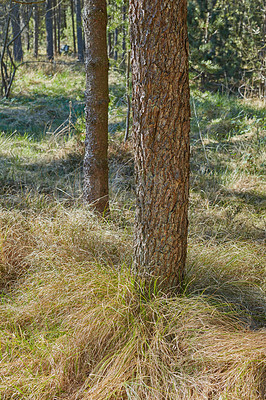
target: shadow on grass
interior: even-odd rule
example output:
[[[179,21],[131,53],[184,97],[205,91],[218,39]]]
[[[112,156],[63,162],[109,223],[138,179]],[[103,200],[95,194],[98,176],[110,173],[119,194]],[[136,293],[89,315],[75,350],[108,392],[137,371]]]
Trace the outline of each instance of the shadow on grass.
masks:
[[[29,197],[36,197],[45,195],[49,197],[51,201],[56,200],[66,200],[74,202],[80,195],[82,178],[82,162],[83,158],[81,154],[76,152],[71,152],[60,158],[47,162],[45,160],[33,163],[24,162],[23,160],[19,161],[15,165],[12,157],[0,157],[0,201],[3,208],[12,208],[16,207],[20,209],[24,209],[28,207],[24,200]]]
[[[72,100],[72,97],[65,97],[48,95],[36,96],[19,96],[9,100],[4,100],[0,101],[0,130],[6,134],[10,134],[14,132],[18,135],[22,136],[26,133],[32,136],[34,140],[41,140],[47,131],[53,131],[69,118],[70,112],[71,111],[72,122],[74,123],[77,116],[82,114],[84,107],[84,102]],[[70,110],[70,100],[71,102],[71,110]]]

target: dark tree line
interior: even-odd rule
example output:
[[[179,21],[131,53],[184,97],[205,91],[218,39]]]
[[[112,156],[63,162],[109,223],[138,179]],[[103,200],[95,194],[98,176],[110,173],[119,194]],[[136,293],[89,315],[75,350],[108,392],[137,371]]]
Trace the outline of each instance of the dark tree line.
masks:
[[[213,89],[233,91],[244,96],[265,96],[266,42],[266,9],[265,0],[188,0],[188,30],[190,50],[190,68],[194,78],[200,80],[202,86],[208,85]],[[50,61],[57,55],[61,54],[62,45],[69,45],[69,51],[73,54],[82,62],[84,58],[84,37],[82,23],[82,14],[84,6],[84,0],[47,0],[34,4],[29,0],[25,0],[25,4],[21,4],[8,0],[2,0],[0,7],[0,44],[3,52],[4,43],[7,16],[10,11],[10,22],[8,36],[9,42],[25,24],[23,31],[12,44],[13,59],[17,62],[21,61],[24,53],[31,53],[37,58],[46,49],[47,57]],[[108,55],[110,63],[125,72],[127,53],[129,46],[128,23],[128,0],[108,0],[106,5],[108,21],[107,26],[107,37]],[[32,16],[27,24],[29,15]]]

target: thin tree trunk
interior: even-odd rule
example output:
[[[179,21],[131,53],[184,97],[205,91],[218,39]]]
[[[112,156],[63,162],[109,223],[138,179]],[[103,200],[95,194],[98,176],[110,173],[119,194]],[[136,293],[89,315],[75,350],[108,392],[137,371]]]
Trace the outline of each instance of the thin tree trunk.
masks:
[[[16,37],[13,44],[14,58],[14,60],[18,62],[22,61],[23,57],[22,44],[21,39],[21,35],[19,35],[20,29],[20,14],[19,9],[20,7],[18,3],[14,3],[12,4],[11,13],[11,20],[13,35],[13,37]]]
[[[108,32],[108,54],[111,59],[113,57],[113,53],[112,38],[112,32]]]
[[[9,5],[9,11],[5,25],[5,27],[3,31],[4,35],[2,47],[1,58],[0,62],[1,66],[1,78],[2,82],[1,87],[1,95],[6,94],[8,83],[8,77],[6,69],[6,66],[4,62],[4,59],[8,43],[8,36],[11,17],[12,0],[10,0]]]
[[[23,28],[21,27],[25,26],[22,36],[24,44],[28,52],[30,48],[30,40],[29,21],[29,7],[25,5],[21,7],[21,17],[22,23],[20,28]]]
[[[124,3],[122,8],[123,20],[123,30],[122,49],[122,66],[124,69],[126,65],[127,49],[126,43],[127,31],[126,20],[128,5],[128,1],[126,0],[124,0]]]
[[[54,51],[56,55],[58,53],[57,44],[57,14],[56,16],[57,1],[55,0],[53,0],[53,33],[54,47]]]
[[[129,136],[130,124],[131,105],[130,92],[130,51],[128,52],[127,63],[127,72],[126,83],[127,101],[127,108],[126,127],[124,139],[124,142],[126,142]]]
[[[85,108],[86,116],[86,135],[85,146],[84,169],[84,197],[85,201],[93,205],[95,209],[101,213],[107,211],[109,207],[108,186],[108,163],[107,158],[108,136],[108,104],[109,100],[108,87],[108,68],[107,45],[106,35],[107,19],[107,13],[106,0],[84,0],[84,23],[86,58],[85,62],[86,70],[86,92],[85,90],[86,104]]]
[[[115,28],[114,37],[114,60],[117,61],[118,59],[118,37],[119,31],[118,33],[118,28]]]
[[[57,40],[58,54],[60,54],[61,42],[61,1],[59,0],[58,4],[58,8],[57,13],[58,14],[57,21]]]
[[[70,0],[71,8],[71,12],[72,28],[73,43],[74,55],[76,55],[77,54],[76,43],[75,25],[74,8],[74,0]]]
[[[65,29],[67,28],[66,15],[66,7],[63,3],[62,6],[62,28]],[[70,7],[73,3],[73,0],[70,0]],[[72,14],[72,11],[71,12]]]
[[[46,23],[47,46],[47,56],[48,60],[53,60],[54,56],[53,41],[53,21],[52,4],[52,0],[46,0],[46,15],[45,19]]]
[[[130,9],[132,62],[133,88],[133,137],[135,149],[136,192],[137,200],[135,239],[135,266],[137,273],[146,278],[147,282],[158,279],[158,284],[166,288],[179,288],[182,283],[187,249],[189,170],[189,139],[190,117],[188,68],[188,44],[186,20],[187,16],[187,0],[172,1],[164,0],[130,0]]]
[[[36,58],[38,57],[39,43],[39,12],[38,5],[35,5],[34,8],[34,57]]]
[[[77,35],[78,53],[78,57],[79,61],[83,62],[84,61],[83,44],[82,25],[81,14],[81,5],[80,0],[76,0],[76,15],[77,31]]]

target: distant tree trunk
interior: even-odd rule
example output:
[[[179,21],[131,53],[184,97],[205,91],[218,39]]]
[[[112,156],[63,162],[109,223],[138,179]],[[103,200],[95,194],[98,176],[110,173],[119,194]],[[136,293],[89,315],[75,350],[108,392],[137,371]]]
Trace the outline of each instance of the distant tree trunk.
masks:
[[[57,1],[55,0],[53,0],[52,7],[53,5],[53,33],[54,47],[54,51],[56,55],[58,53],[57,44],[57,15],[56,11],[57,7]]]
[[[61,42],[61,1],[59,0],[58,4],[58,8],[57,13],[58,14],[57,19],[57,40],[58,54],[60,54]]]
[[[39,12],[38,5],[35,5],[34,8],[34,57],[36,58],[38,57],[39,43]]]
[[[82,26],[81,13],[81,5],[80,0],[76,0],[76,15],[77,31],[77,35],[78,53],[78,57],[79,61],[84,61],[83,44]]]
[[[66,7],[63,3],[62,6],[62,28],[65,29],[67,28],[66,15]],[[70,0],[70,7],[73,3],[73,0]]]
[[[29,7],[24,5],[24,6],[21,7],[21,17],[22,23],[20,27],[20,28],[24,27],[23,29],[22,36],[24,44],[28,52],[30,48],[30,39],[29,20]]]
[[[75,26],[75,22],[74,17],[75,19],[74,12],[74,0],[70,0],[71,7],[71,11],[72,27],[73,43],[74,56],[75,54],[76,56],[77,51],[76,46],[76,41]]]
[[[126,40],[127,35],[126,18],[128,6],[128,1],[126,0],[124,0],[123,7],[122,5],[123,23],[123,30],[122,49],[122,67],[125,68],[126,64],[127,51]]]
[[[15,61],[19,62],[22,61],[23,57],[22,44],[21,40],[21,36],[19,33],[21,29],[20,28],[20,14],[19,9],[20,7],[18,3],[12,3],[11,14],[11,22],[12,26],[13,38],[17,37],[16,38],[13,45],[14,57]]]
[[[137,200],[135,239],[135,266],[138,273],[148,281],[158,278],[158,285],[167,288],[179,288],[181,284],[185,265],[187,248],[189,172],[189,141],[190,119],[188,65],[187,10],[187,0],[170,1],[166,0],[130,0],[131,43],[132,53],[133,99],[133,138],[135,149],[136,194]]]
[[[114,37],[114,60],[117,61],[118,59],[118,37],[119,31],[118,33],[118,28],[115,28]]]
[[[108,32],[108,54],[110,58],[113,58],[113,47],[112,32]]]
[[[46,25],[47,48],[47,56],[48,60],[53,60],[54,56],[53,41],[53,19],[52,4],[52,0],[46,0],[46,15],[45,19]]]
[[[85,90],[86,104],[85,108],[86,114],[86,135],[85,146],[84,169],[84,197],[85,201],[93,205],[95,209],[101,213],[108,210],[109,206],[108,187],[108,163],[107,158],[108,136],[108,103],[109,99],[108,90],[108,68],[107,45],[106,35],[107,17],[107,13],[106,0],[84,0],[84,7],[85,56],[86,76],[86,92]]]

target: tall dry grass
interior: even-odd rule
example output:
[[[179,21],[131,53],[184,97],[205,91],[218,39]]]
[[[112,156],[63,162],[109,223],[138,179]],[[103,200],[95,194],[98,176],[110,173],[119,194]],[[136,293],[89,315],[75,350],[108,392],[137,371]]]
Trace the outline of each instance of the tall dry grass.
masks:
[[[100,220],[87,209],[57,207],[52,216],[37,214],[27,218],[20,213],[1,212],[2,234],[1,260],[7,260],[14,270],[14,276],[6,287],[1,299],[0,318],[1,357],[0,366],[0,392],[3,399],[113,399],[263,399],[265,388],[266,333],[263,329],[252,330],[239,319],[236,310],[228,304],[224,307],[223,301],[203,293],[190,293],[189,285],[181,296],[170,298],[152,289],[146,299],[142,295],[129,271],[132,247],[128,233],[109,220]],[[6,274],[2,269],[2,285]],[[208,271],[201,270],[202,279]]]
[[[263,110],[252,103],[247,104],[235,99],[209,93],[194,92],[198,122],[193,116],[191,142],[192,146],[189,249],[185,280],[182,293],[171,298],[152,287],[145,297],[130,272],[133,248],[132,237],[134,214],[134,179],[131,141],[123,146],[124,90],[122,80],[117,86],[117,76],[111,81],[110,132],[110,168],[111,212],[107,219],[100,219],[81,203],[82,177],[82,147],[75,139],[75,131],[68,136],[55,130],[69,115],[69,98],[78,117],[81,108],[83,72],[73,67],[70,71],[26,70],[21,70],[14,91],[16,98],[0,104],[2,115],[0,129],[5,131],[0,138],[0,400],[35,400],[262,400],[266,398],[265,264],[264,231],[265,183],[263,177],[265,154],[263,143]],[[80,140],[83,129],[81,114],[77,128]],[[200,125],[205,152],[197,130]],[[44,135],[48,128],[50,135]]]

